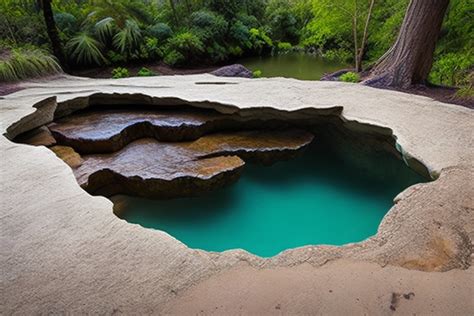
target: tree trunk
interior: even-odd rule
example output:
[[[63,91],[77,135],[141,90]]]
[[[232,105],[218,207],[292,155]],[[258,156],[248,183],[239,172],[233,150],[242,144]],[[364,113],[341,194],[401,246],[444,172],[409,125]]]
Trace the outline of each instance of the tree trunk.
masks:
[[[365,52],[365,48],[367,40],[368,34],[368,29],[375,1],[376,0],[371,0],[364,29],[362,40],[359,52],[357,57],[358,61],[356,65],[356,71],[359,72],[362,70],[362,62],[363,56]]]
[[[65,71],[68,68],[65,56],[63,50],[54,18],[51,6],[51,0],[41,0],[42,4],[43,14],[45,22],[48,35],[51,42],[53,53],[56,57]]]
[[[407,88],[415,84],[425,84],[432,65],[434,52],[435,48],[449,0],[411,0],[409,4],[397,39],[395,43],[379,60],[371,72],[369,78],[365,80],[364,84],[379,87],[396,87]]]
[[[356,71],[360,71],[358,69],[360,68],[358,56],[359,51],[358,46],[357,24],[357,11],[355,11],[353,18],[353,28],[354,46],[354,55],[355,67]]]

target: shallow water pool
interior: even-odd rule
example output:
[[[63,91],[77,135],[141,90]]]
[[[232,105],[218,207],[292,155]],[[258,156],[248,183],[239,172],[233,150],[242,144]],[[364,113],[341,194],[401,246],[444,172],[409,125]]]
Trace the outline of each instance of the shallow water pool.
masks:
[[[119,206],[118,216],[130,222],[165,231],[190,247],[213,251],[220,251],[241,248],[259,256],[270,257],[286,249],[309,245],[321,244],[340,245],[363,240],[375,234],[382,219],[392,206],[394,197],[404,189],[413,184],[424,181],[424,179],[407,167],[399,160],[387,154],[371,157],[372,164],[365,163],[366,168],[362,169],[339,158],[327,148],[317,145],[310,148],[300,157],[290,161],[281,162],[269,167],[248,164],[240,180],[232,186],[198,197],[169,200],[153,200],[121,196],[113,198]]]

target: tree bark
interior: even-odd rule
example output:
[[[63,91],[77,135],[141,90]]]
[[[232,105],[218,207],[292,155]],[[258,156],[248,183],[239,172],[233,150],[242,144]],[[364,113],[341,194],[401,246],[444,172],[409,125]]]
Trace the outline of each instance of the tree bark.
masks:
[[[64,70],[68,69],[67,63],[61,43],[58,30],[55,22],[52,10],[51,4],[51,0],[42,0],[41,2],[43,13],[44,18],[48,35],[51,42],[53,53],[56,57]]]
[[[432,66],[435,47],[441,28],[444,16],[450,0],[411,0],[409,4],[397,39],[395,43],[379,60],[370,73],[369,78],[364,81],[364,84],[378,87],[394,87],[407,88],[415,84],[425,84]]]
[[[360,71],[358,69],[360,68],[358,56],[359,52],[358,45],[357,23],[357,10],[356,10],[353,17],[353,29],[354,47],[354,55],[355,67],[356,71]]]

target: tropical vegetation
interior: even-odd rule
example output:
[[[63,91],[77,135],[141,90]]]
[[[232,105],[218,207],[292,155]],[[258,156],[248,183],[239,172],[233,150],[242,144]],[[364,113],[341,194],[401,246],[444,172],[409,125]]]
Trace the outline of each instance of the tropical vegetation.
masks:
[[[226,63],[242,57],[286,52],[298,50],[319,54],[328,59],[335,59],[354,64],[355,72],[369,68],[394,42],[403,19],[409,0],[350,1],[346,0],[52,0],[52,7],[56,24],[66,57],[68,69],[77,69],[110,66],[117,68],[133,64],[159,62],[175,67],[187,67]],[[13,80],[58,71],[58,64],[48,51],[50,44],[42,14],[42,0],[1,0],[0,5],[0,81]],[[472,86],[474,62],[474,2],[467,0],[452,0],[445,18],[435,54],[433,67],[429,77],[431,82],[445,85]],[[356,81],[359,77],[355,74],[346,76],[348,81]],[[118,69],[113,76],[126,76],[125,71]],[[150,75],[151,72],[143,71],[141,75]]]

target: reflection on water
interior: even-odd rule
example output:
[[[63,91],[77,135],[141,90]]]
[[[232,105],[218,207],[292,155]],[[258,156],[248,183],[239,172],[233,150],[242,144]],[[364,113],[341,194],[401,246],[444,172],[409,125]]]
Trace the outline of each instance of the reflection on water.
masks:
[[[254,57],[240,60],[239,63],[254,71],[258,69],[261,70],[264,77],[281,77],[294,78],[304,80],[318,80],[325,74],[334,72],[343,68],[347,68],[347,65],[337,62],[329,61],[315,55],[300,53],[289,53],[287,54],[279,54],[274,56]]]

